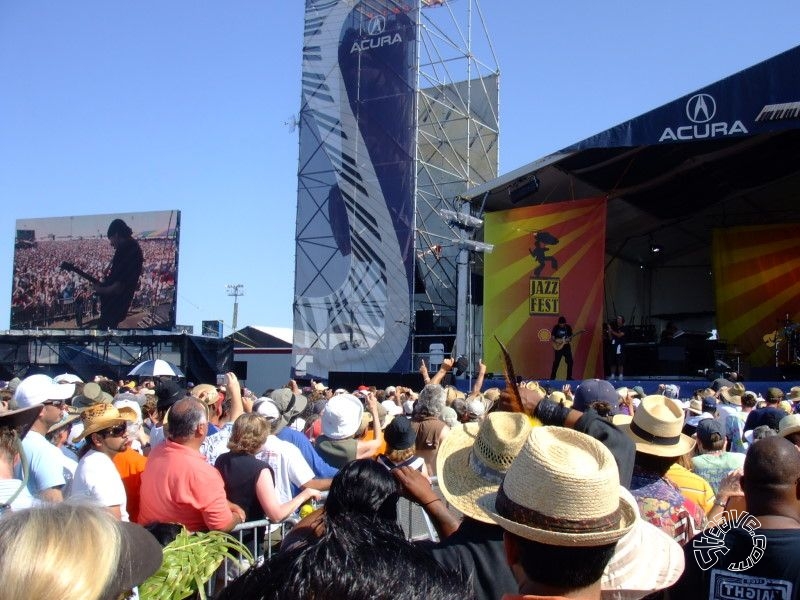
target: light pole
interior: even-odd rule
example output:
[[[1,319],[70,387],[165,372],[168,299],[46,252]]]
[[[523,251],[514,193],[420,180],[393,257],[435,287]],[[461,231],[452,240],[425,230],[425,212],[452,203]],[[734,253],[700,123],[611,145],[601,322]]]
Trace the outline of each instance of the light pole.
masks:
[[[229,284],[226,286],[227,290],[227,295],[234,297],[234,303],[232,325],[233,333],[234,337],[237,329],[238,313],[238,297],[244,295],[244,284]]]

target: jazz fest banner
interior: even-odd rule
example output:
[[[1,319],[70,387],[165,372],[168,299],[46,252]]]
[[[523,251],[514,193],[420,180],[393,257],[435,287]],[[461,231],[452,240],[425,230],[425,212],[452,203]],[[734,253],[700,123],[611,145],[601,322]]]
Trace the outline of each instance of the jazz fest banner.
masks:
[[[485,215],[484,241],[495,245],[494,251],[485,257],[484,286],[484,359],[490,372],[503,373],[503,362],[495,336],[507,346],[513,359],[516,374],[526,378],[549,379],[554,353],[549,333],[563,314],[575,332],[584,331],[571,341],[574,360],[573,379],[599,376],[602,372],[602,313],[604,293],[604,264],[606,217],[605,198],[594,198],[575,201],[525,207]],[[562,360],[557,378],[566,378],[566,367]]]
[[[713,230],[713,264],[716,294],[717,325],[721,339],[726,339],[732,350],[740,352],[750,366],[760,367],[794,365],[800,363],[800,325],[796,324],[800,317],[800,244],[796,224],[738,227]]]

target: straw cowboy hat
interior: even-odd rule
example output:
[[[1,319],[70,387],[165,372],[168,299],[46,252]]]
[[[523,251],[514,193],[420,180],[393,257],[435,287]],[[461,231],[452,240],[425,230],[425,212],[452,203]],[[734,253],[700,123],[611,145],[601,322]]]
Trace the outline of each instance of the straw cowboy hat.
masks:
[[[524,413],[499,412],[489,413],[482,423],[474,422],[454,427],[441,443],[437,455],[437,468],[439,488],[450,505],[469,517],[487,523],[494,523],[490,516],[477,504],[477,499],[488,493],[496,491],[505,473],[525,443],[531,430],[530,421]]]
[[[779,423],[778,436],[786,437],[794,433],[800,432],[800,414],[791,414],[782,418]]]
[[[615,543],[629,532],[638,518],[635,504],[620,485],[618,468],[611,452],[601,443],[588,435],[562,427],[537,427],[532,429],[520,453],[511,465],[496,493],[490,493],[479,498],[478,502],[503,529],[517,536],[548,545],[590,547]]]
[[[682,456],[694,448],[696,443],[694,439],[682,433],[684,421],[683,411],[675,402],[662,395],[652,395],[644,398],[636,411],[630,424],[622,424],[618,427],[623,431],[635,442],[637,452],[664,457],[673,457]]]
[[[75,437],[74,441],[79,441],[87,437],[93,433],[125,423],[132,423],[136,421],[136,414],[133,409],[126,407],[118,408],[110,404],[96,404],[87,408],[81,413],[81,417],[84,428],[80,434]]]

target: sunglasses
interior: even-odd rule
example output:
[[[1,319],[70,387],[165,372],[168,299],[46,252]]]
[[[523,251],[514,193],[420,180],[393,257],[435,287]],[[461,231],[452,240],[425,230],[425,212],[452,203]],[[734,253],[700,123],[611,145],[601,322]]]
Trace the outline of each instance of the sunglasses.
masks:
[[[121,424],[104,430],[100,433],[104,437],[119,437],[125,434],[127,430],[127,424]]]
[[[62,400],[49,400],[42,403],[42,404],[46,406],[52,406],[58,408],[63,408],[64,404],[66,403]]]

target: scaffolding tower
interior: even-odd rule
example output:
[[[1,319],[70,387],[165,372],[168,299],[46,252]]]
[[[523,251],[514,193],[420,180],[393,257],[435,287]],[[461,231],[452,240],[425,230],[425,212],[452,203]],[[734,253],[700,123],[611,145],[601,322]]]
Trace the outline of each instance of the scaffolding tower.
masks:
[[[468,219],[480,216],[480,210],[459,199],[465,189],[496,177],[498,160],[498,69],[478,0],[400,2],[393,0],[306,0],[298,179],[293,358],[294,374],[325,378],[331,371],[400,372],[417,369],[417,360],[438,337],[459,355],[472,354],[478,319],[473,318],[474,291],[471,263],[481,263],[475,244],[481,229]],[[484,54],[492,60],[489,64],[475,58]]]

